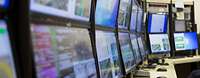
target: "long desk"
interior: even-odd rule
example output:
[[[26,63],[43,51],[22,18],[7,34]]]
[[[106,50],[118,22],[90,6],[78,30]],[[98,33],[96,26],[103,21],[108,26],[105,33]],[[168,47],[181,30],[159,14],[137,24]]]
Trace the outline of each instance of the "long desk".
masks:
[[[200,56],[196,56],[192,57],[187,57],[183,58],[171,59],[165,59],[166,63],[170,64],[167,66],[163,66],[157,65],[155,69],[143,69],[137,70],[141,72],[141,71],[146,72],[150,73],[149,74],[149,78],[156,78],[160,76],[164,76],[168,78],[177,78],[176,71],[174,66],[177,64],[191,63],[194,62],[200,62]],[[158,72],[157,70],[158,68],[162,68],[163,67],[167,69],[167,71],[165,72]],[[138,78],[140,78],[139,76]]]

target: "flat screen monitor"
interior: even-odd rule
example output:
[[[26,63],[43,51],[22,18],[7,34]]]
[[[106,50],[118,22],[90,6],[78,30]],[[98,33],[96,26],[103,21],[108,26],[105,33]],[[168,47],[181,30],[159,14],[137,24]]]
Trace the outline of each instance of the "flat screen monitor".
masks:
[[[132,9],[131,16],[130,29],[132,31],[136,31],[136,27],[137,19],[137,6],[133,0]]]
[[[7,8],[9,6],[10,0],[0,0],[0,7]]]
[[[130,17],[131,13],[130,15],[131,11],[131,0],[120,0],[120,4],[118,16],[118,27],[120,28],[127,29],[129,25],[130,21],[131,17],[130,19],[131,15]]]
[[[145,51],[144,41],[141,36],[139,37],[137,37],[137,39],[139,46],[140,51],[142,59],[144,59],[148,53],[147,53],[146,49]]]
[[[148,17],[148,32],[151,33],[166,33],[167,31],[168,18],[167,14],[149,14]]]
[[[119,0],[97,0],[96,6],[95,19],[95,23],[98,25],[109,27],[115,27],[117,17],[118,7]]]
[[[154,53],[167,53],[171,51],[169,50],[171,50],[169,41],[168,34],[149,34],[149,39],[151,48],[151,52]]]
[[[42,13],[50,15],[62,17],[67,18],[78,20],[85,21],[89,21],[90,15],[91,4],[91,0],[30,0],[31,4],[30,9],[33,11]]]
[[[142,62],[141,61],[141,56],[138,43],[137,40],[137,36],[134,34],[132,34],[130,35],[132,47],[134,52],[132,53],[134,54],[136,59],[136,63]]]
[[[140,8],[138,8],[137,21],[137,32],[141,32],[145,29],[141,27],[143,27],[143,14],[144,14],[142,9]]]
[[[116,34],[112,32],[100,31],[96,31],[96,43],[97,55],[99,63],[99,67],[100,73],[101,78],[119,78],[121,76],[120,61],[118,52],[116,39],[115,35]]]
[[[125,67],[126,72],[128,72],[135,64],[135,59],[133,58],[135,58],[133,53],[131,49],[130,43],[128,42],[130,42],[130,38],[128,33],[119,33],[119,39],[121,51],[122,57],[124,63],[123,63]]]
[[[12,52],[10,41],[7,28],[6,22],[2,20],[0,20],[0,77],[3,78],[17,78],[16,76],[16,72],[15,68],[14,59]]]
[[[87,29],[71,28],[49,25],[32,24],[31,26],[34,54],[36,69],[37,78],[96,78],[96,70],[95,61],[93,55],[89,33]]]
[[[182,50],[193,50],[198,49],[198,44],[197,33],[195,32],[186,32],[184,33],[174,33],[174,35],[175,47],[177,51]]]

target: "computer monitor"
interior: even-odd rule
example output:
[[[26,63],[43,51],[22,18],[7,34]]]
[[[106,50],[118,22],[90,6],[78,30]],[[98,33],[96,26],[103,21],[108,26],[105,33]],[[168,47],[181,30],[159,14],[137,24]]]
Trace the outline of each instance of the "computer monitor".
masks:
[[[140,51],[142,59],[144,60],[148,54],[148,51],[145,49],[146,45],[145,47],[145,42],[140,35],[139,37],[138,35],[137,39],[139,46]]]
[[[96,31],[96,43],[97,55],[99,63],[99,67],[100,73],[101,78],[118,78],[122,75],[120,64],[119,54],[117,53],[119,53],[117,48],[117,44],[116,40],[115,33],[106,31]]]
[[[148,17],[148,32],[151,33],[166,33],[167,31],[168,18],[167,14],[149,14]]]
[[[128,42],[130,42],[130,38],[128,33],[124,33],[120,32],[119,35],[119,39],[121,52],[124,66],[125,66],[125,71],[128,72],[129,71],[134,67],[135,63],[135,59],[133,58],[135,58],[133,53],[131,49],[130,43]]]
[[[119,0],[97,0],[96,5],[95,19],[95,23],[98,25],[109,27],[115,27],[117,16],[118,8]]]
[[[130,28],[131,31],[136,31],[136,27],[137,19],[137,6],[135,2],[133,0],[132,7],[131,17]]]
[[[130,34],[131,42],[134,53],[133,51],[134,56],[135,54],[136,59],[136,63],[140,63],[142,61],[140,52],[139,45],[137,41],[137,36],[134,34]]]
[[[0,0],[0,7],[5,8],[7,8],[9,6],[10,0]]]
[[[198,44],[197,33],[195,32],[186,32],[184,33],[174,33],[174,35],[175,47],[176,51],[185,50],[193,50],[198,49]]]
[[[137,32],[141,32],[144,31],[143,24],[143,20],[144,12],[139,6],[138,8],[137,21]]]
[[[93,55],[90,37],[87,29],[75,28],[70,28],[63,26],[48,25],[40,24],[31,24],[31,29],[32,37],[34,60],[36,71],[37,78],[96,78],[97,76],[95,62]]]
[[[169,41],[168,34],[149,34],[149,39],[150,43],[151,51],[153,54],[159,53],[166,54],[170,52],[171,50]]]
[[[59,0],[30,0],[31,4],[30,4],[31,6],[30,7],[31,11],[42,13],[50,15],[62,17],[67,18],[78,20],[85,21],[89,21],[90,16],[90,12],[92,0],[61,0],[63,1]]]
[[[131,13],[130,15],[131,11],[131,2],[133,1],[129,0],[120,0],[120,3],[118,17],[118,27],[120,28],[127,29],[129,25],[130,21],[131,17],[130,19],[131,15],[130,17]]]
[[[16,75],[16,71],[14,59],[12,52],[12,50],[11,46],[8,32],[7,27],[7,25],[5,21],[1,20],[0,21],[0,77],[3,78],[17,78]]]

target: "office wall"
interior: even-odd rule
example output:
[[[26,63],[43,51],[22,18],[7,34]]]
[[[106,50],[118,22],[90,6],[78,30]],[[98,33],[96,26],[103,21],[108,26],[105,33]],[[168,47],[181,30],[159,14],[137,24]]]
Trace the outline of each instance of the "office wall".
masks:
[[[199,11],[200,5],[200,0],[194,0],[195,7],[194,5],[195,9],[195,21],[197,25],[197,32],[200,33],[200,9]]]

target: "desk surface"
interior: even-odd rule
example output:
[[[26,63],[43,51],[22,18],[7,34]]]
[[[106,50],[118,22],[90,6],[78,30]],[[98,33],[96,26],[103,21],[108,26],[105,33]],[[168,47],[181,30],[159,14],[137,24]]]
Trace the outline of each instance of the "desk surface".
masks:
[[[171,59],[172,60],[174,64],[182,64],[186,63],[199,62],[200,60],[200,56],[194,56],[192,57],[185,57],[183,58]]]

